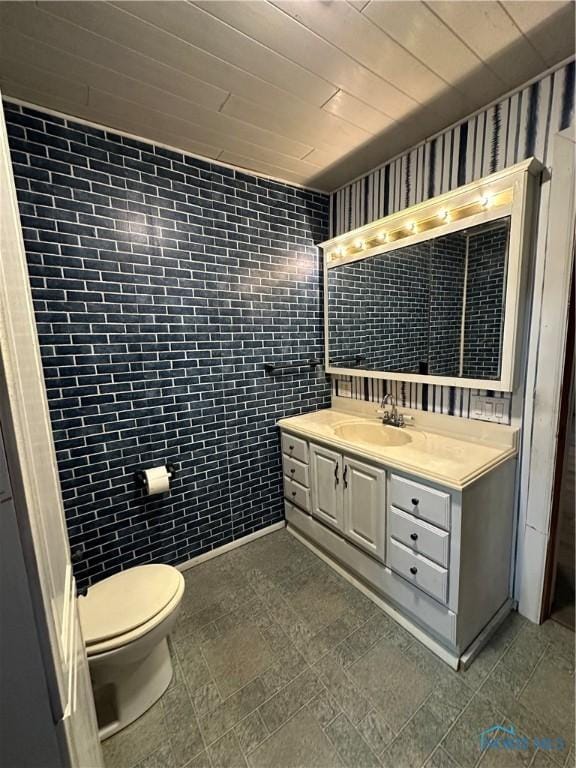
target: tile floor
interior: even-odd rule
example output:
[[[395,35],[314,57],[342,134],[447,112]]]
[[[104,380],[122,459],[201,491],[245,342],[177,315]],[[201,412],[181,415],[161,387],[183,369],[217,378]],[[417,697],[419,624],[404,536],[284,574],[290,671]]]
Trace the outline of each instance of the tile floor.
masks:
[[[574,633],[551,621],[538,628],[513,613],[466,673],[454,673],[371,602],[283,529],[187,571],[182,611],[173,639],[175,678],[163,698],[137,722],[103,744],[106,768],[275,768],[306,767],[463,768],[499,766],[545,768],[574,765]],[[562,737],[568,746],[560,751],[533,747],[522,751],[480,750],[480,731],[496,724],[515,727],[517,735],[544,739]]]

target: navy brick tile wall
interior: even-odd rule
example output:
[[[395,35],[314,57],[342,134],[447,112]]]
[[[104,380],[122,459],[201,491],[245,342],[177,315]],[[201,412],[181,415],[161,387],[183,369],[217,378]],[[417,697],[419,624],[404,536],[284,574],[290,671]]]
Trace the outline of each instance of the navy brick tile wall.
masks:
[[[337,360],[343,359],[342,367],[354,367],[348,363],[358,353],[364,357],[359,367],[376,370],[418,371],[420,362],[428,358],[429,280],[429,244],[425,242],[329,269],[330,305],[331,355]]]
[[[460,371],[461,327],[466,259],[466,236],[458,233],[452,233],[447,236],[430,240],[430,331],[429,354],[429,372],[434,375],[451,376],[458,376]]]
[[[266,375],[264,361],[293,361],[321,355],[323,347],[321,278],[316,243],[327,237],[329,197],[257,177],[6,102],[5,108],[56,449],[71,543],[85,547],[85,560],[76,567],[79,584],[90,583],[122,568],[149,561],[177,563],[282,519],[281,470],[275,419],[329,404],[329,385],[323,373],[304,368],[295,374]],[[135,485],[135,469],[173,461],[180,472],[169,495],[145,498]]]
[[[468,272],[466,298],[466,313],[464,335],[463,375],[477,378],[496,379],[500,376],[500,353],[502,338],[503,306],[506,284],[507,252],[509,232],[509,219],[503,219],[492,227],[469,237]]]

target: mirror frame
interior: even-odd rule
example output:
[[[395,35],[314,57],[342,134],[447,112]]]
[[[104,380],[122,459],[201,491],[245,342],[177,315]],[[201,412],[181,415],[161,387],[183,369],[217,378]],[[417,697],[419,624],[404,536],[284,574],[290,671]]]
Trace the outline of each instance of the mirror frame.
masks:
[[[535,220],[538,185],[537,181],[544,167],[537,160],[532,158],[471,183],[318,244],[323,250],[325,356],[325,373],[346,376],[362,376],[372,378],[511,392],[515,389],[519,361],[527,282],[527,268]],[[331,366],[329,359],[328,273],[330,269],[348,263],[364,259],[502,218],[510,216],[508,259],[502,340],[500,374],[500,379],[479,379],[452,377]]]

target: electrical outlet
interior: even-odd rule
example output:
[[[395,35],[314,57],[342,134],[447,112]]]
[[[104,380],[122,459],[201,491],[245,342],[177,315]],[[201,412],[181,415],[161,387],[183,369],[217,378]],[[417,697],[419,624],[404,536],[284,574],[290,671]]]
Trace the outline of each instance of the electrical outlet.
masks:
[[[470,404],[470,416],[476,419],[499,423],[504,422],[505,412],[505,400],[498,398],[488,397],[475,395],[471,395]]]

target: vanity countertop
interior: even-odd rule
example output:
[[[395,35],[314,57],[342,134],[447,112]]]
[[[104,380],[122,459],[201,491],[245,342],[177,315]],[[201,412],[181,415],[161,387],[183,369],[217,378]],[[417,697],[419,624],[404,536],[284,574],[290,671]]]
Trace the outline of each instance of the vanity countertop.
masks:
[[[414,417],[413,425],[400,428],[383,425],[373,404],[343,404],[339,406],[278,420],[279,428],[307,439],[316,440],[367,459],[381,462],[388,467],[409,473],[455,489],[461,490],[495,467],[517,454],[517,430],[511,427],[410,410],[398,409]]]

